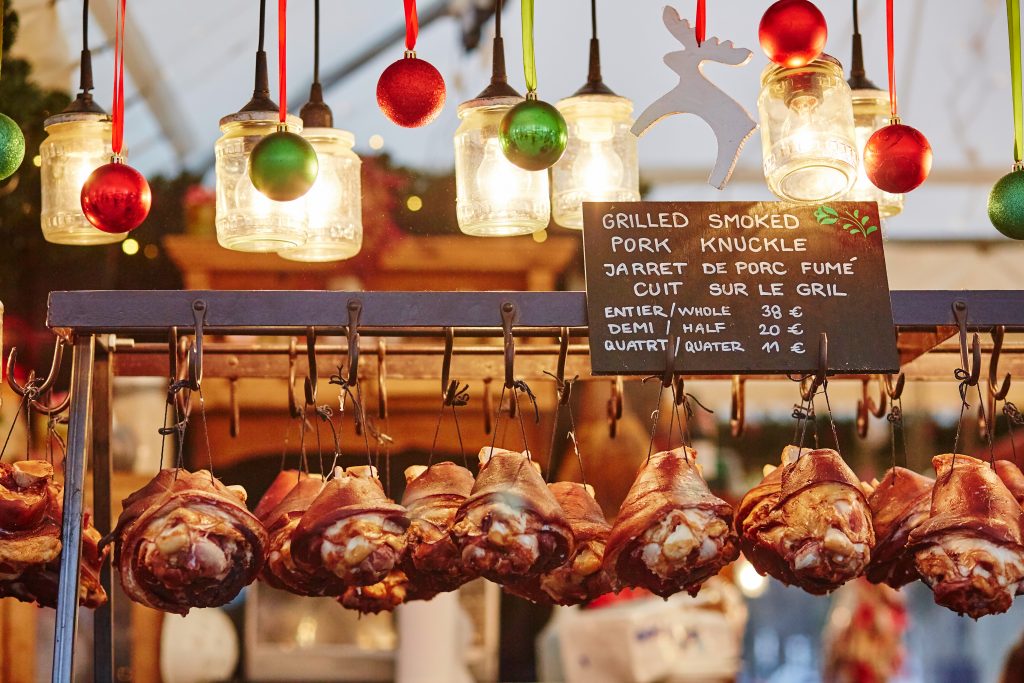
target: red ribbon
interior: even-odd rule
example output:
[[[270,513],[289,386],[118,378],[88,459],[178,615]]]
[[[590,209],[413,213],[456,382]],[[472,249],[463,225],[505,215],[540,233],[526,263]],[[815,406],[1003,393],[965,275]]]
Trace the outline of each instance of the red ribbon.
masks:
[[[695,30],[696,40],[699,47],[704,42],[706,35],[706,0],[697,0]]]
[[[287,95],[286,72],[286,22],[287,0],[278,0],[278,56],[279,78],[279,121],[285,124],[287,116]]]
[[[418,35],[418,21],[416,0],[404,0],[404,6],[406,21],[406,39],[405,43],[407,51],[414,51]]]
[[[124,111],[124,45],[126,0],[119,0],[116,11],[115,28],[114,80],[113,85],[112,122],[112,150],[115,155],[120,155],[123,147]]]
[[[893,18],[894,10],[894,0],[887,0],[886,14],[887,26],[888,73],[889,93],[892,119],[897,117],[897,102],[895,82],[894,53],[894,22]]]

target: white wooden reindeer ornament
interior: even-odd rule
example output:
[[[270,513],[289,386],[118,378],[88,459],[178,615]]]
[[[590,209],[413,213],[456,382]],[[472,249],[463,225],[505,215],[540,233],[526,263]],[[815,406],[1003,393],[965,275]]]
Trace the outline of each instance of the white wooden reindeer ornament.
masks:
[[[757,124],[743,107],[707,79],[702,72],[703,62],[711,61],[734,66],[744,66],[752,57],[751,50],[734,47],[731,41],[720,42],[713,37],[698,44],[695,31],[687,20],[682,19],[675,8],[667,5],[663,11],[663,20],[670,33],[684,46],[684,50],[667,53],[662,60],[680,77],[678,85],[646,108],[637,119],[631,129],[634,135],[641,136],[653,125],[668,115],[689,113],[697,115],[710,125],[717,139],[717,160],[707,182],[721,190],[726,186],[733,172],[743,146],[757,128]]]

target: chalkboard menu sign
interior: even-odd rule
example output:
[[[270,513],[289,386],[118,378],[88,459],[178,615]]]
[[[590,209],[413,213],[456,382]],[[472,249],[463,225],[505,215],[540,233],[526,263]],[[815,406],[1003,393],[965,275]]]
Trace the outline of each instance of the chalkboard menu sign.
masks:
[[[828,334],[828,366],[832,373],[879,373],[899,370],[879,218],[875,203],[834,202],[803,206],[774,202],[645,202],[584,204],[584,238],[591,358],[594,374],[640,374],[661,372],[666,366],[669,341],[674,341],[675,370],[688,374],[766,374],[810,371],[817,367],[820,332]]]

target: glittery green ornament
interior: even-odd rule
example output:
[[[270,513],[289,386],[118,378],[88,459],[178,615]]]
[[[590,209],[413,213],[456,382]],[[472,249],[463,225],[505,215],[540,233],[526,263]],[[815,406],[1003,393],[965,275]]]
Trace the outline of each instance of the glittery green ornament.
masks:
[[[5,114],[0,114],[0,180],[6,179],[16,172],[24,159],[25,151],[25,141],[24,136],[18,124]]]
[[[1024,240],[1024,169],[1015,169],[998,180],[990,192],[988,204],[988,215],[994,227],[1001,233],[1010,238],[1018,240]]]
[[[252,150],[249,161],[249,176],[253,184],[262,194],[275,201],[292,201],[304,195],[311,187],[315,181],[318,173],[318,161],[315,151],[308,141],[299,135],[283,130],[279,130],[264,137]]]
[[[540,171],[548,168],[560,159],[565,150],[568,136],[566,123],[560,112],[549,103],[533,99],[527,99],[516,105],[507,112],[501,121],[499,138],[503,152],[507,159],[520,168],[531,171]]]

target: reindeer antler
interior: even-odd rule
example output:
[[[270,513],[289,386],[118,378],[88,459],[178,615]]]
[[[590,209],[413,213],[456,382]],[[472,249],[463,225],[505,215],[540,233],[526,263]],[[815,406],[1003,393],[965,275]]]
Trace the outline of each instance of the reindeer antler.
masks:
[[[687,19],[682,19],[678,12],[674,7],[666,5],[663,11],[663,21],[666,27],[673,36],[688,49],[698,50],[695,31]]]

